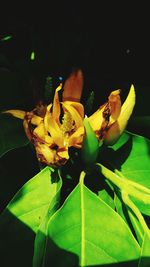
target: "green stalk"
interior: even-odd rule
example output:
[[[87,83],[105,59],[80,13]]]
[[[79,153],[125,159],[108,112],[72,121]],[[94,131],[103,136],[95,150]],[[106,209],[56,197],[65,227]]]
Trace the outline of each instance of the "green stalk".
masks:
[[[139,191],[137,188],[138,188],[138,186],[135,186],[137,187],[136,189],[135,187],[134,182],[133,184],[130,180],[124,179],[123,179],[113,172],[99,163],[95,164],[100,167],[100,170],[103,175],[120,189],[121,191],[124,190],[130,195],[143,202],[146,204],[150,204],[150,194],[148,194],[144,192]],[[143,187],[142,185],[141,188],[139,184],[140,189]]]
[[[123,190],[122,193],[122,198],[124,202],[134,213],[138,219],[145,233],[147,233],[150,237],[150,231],[141,213],[134,203],[131,201],[129,197],[127,192]]]

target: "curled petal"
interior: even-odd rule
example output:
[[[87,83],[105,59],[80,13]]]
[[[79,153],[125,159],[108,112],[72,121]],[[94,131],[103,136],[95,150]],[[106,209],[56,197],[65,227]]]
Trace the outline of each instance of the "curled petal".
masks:
[[[42,122],[34,129],[33,133],[35,133],[33,134],[40,138],[44,140],[45,136],[47,133],[47,131],[46,130],[43,122]]]
[[[50,147],[53,143],[53,141],[52,137],[49,136],[46,130],[43,122],[42,122],[34,129],[33,134],[35,136],[43,141],[45,141]]]
[[[99,107],[99,109],[88,118],[88,120],[93,130],[94,131],[96,132],[100,130],[102,125],[102,123],[104,118],[103,117],[103,113],[105,109],[106,104],[103,104],[105,105]]]
[[[37,155],[38,160],[42,162],[44,162],[49,165],[51,165],[55,164],[56,158],[56,151],[51,149],[52,148],[50,148],[45,144],[37,143],[35,147]]]
[[[69,158],[68,149],[60,149],[57,151],[57,155],[63,159],[64,160],[68,160]]]
[[[41,116],[33,115],[31,119],[31,123],[34,125],[39,125],[43,120],[43,118],[39,117]]]
[[[135,94],[135,90],[133,85],[132,84],[128,95],[121,109],[121,112],[119,117],[118,120],[111,125],[105,136],[104,143],[108,145],[113,145],[119,138],[121,134],[122,134],[126,127],[129,119],[132,113],[135,103],[136,96]]]
[[[111,113],[110,120],[111,120],[116,121],[118,118],[120,114],[121,110],[121,101],[120,97],[119,93],[120,95],[120,90],[117,90],[113,91],[110,95],[108,99],[110,108],[110,115]],[[112,123],[111,121],[109,122]]]
[[[78,128],[83,125],[83,119],[77,109],[72,105],[68,104],[68,101],[65,102],[64,103],[63,101],[62,106],[64,110],[64,114],[66,111],[69,112],[71,114],[72,118],[75,122],[76,129],[77,128]],[[82,104],[78,103],[78,105],[81,105],[80,108],[81,108]]]
[[[50,135],[53,139],[54,143],[59,146],[62,147],[64,142],[63,139],[63,135],[60,127],[57,122],[53,116],[53,115],[49,110],[50,106],[49,105],[44,119],[44,125],[46,130]]]
[[[54,119],[56,120],[58,124],[60,124],[59,120],[60,114],[60,105],[58,92],[61,90],[62,86],[62,84],[60,84],[57,88],[55,92],[53,104],[53,108],[52,111]]]
[[[47,164],[48,165],[56,167],[62,165],[64,165],[69,158],[68,151],[67,149],[60,149],[56,150],[51,148],[45,144],[37,143],[35,147],[38,160],[42,162]]]
[[[21,110],[8,110],[1,113],[7,113],[12,115],[17,118],[21,119],[25,119],[24,118],[26,114],[26,112]]]
[[[84,118],[84,108],[82,104],[81,103],[69,101],[66,101],[62,103],[62,106],[66,106],[67,105],[73,107],[75,110],[76,108],[77,113],[78,112],[82,119]]]
[[[82,140],[83,142],[84,131],[84,127],[82,126],[80,127],[71,135],[69,139],[69,143],[68,146],[70,147],[72,146],[77,148],[81,148]]]
[[[70,101],[79,102],[81,97],[83,86],[83,74],[81,70],[76,70],[78,71],[73,72],[65,82],[64,85],[62,98],[63,102],[66,101]]]

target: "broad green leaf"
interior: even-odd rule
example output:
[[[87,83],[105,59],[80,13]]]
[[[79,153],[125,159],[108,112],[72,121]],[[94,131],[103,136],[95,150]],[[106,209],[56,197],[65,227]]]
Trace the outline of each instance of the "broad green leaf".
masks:
[[[139,243],[141,246],[141,244],[143,241],[143,237],[144,233],[139,221],[138,220],[131,210],[125,205],[117,195],[115,195],[115,200],[114,198],[115,205],[117,212],[124,220],[134,232]]]
[[[47,239],[47,228],[48,222],[53,214],[57,210],[60,203],[60,195],[62,183],[60,178],[60,180],[57,185],[53,191],[53,198],[52,198],[48,209],[45,216],[42,221],[38,229],[35,240],[34,245],[33,265],[33,267],[38,267],[42,266],[42,263],[45,251]],[[53,177],[56,173],[58,174],[57,170],[52,173],[53,175]]]
[[[150,140],[147,139],[141,136],[136,135],[128,132],[125,132],[121,137],[119,141],[113,146],[108,148],[104,148],[99,158],[99,161],[103,160],[106,165],[108,164],[112,166],[115,172],[120,175],[121,174],[122,179],[127,179],[137,183],[136,189],[140,192],[139,185],[142,185],[147,188],[150,188]],[[147,215],[150,215],[150,203],[145,202],[144,197],[141,197],[141,200],[132,197],[132,199],[136,205],[137,205],[141,212]],[[147,191],[147,195],[149,198],[149,194]]]
[[[150,265],[150,236],[149,236],[146,234],[145,234],[143,242],[142,247],[140,258],[138,267],[149,267]]]
[[[121,217],[95,194],[88,189],[83,183],[83,179],[80,179],[80,182],[65,201],[63,205],[52,217],[49,222],[48,229],[48,235],[47,246],[42,266],[46,267],[51,266],[52,261],[54,266],[86,266],[101,265],[126,261],[127,265],[130,260],[135,260],[136,264],[140,254],[140,249],[130,230]],[[138,265],[131,265],[136,266]]]
[[[0,157],[2,156],[9,151],[13,149],[27,145],[29,142],[29,141],[26,136],[23,127],[22,120],[17,119],[9,115],[1,114],[0,117]]]
[[[18,192],[14,197],[0,216],[0,250],[2,254],[1,259],[9,263],[9,258],[12,258],[13,266],[32,266],[33,248],[35,234],[44,218],[51,202],[52,202],[55,195],[59,186],[60,188],[61,180],[53,181],[50,169],[47,167],[39,173],[25,184]],[[3,266],[8,266],[4,264]],[[20,263],[20,259],[22,260]]]
[[[150,140],[141,136],[133,134],[129,132],[125,132],[118,142],[112,147],[114,149],[115,153],[115,159],[112,158],[112,163],[117,163],[114,165],[120,165],[121,173],[122,171],[123,175],[129,179],[134,181],[145,186],[146,187],[150,188]],[[119,146],[124,143],[123,147]],[[129,140],[126,142],[127,138]]]
[[[107,204],[113,209],[115,209],[114,201],[110,194],[104,189],[98,192],[98,196]]]

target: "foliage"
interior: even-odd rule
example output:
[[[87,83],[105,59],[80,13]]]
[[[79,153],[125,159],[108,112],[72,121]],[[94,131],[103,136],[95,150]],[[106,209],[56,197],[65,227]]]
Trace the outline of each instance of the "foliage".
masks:
[[[150,141],[144,137],[136,135],[126,131],[115,145],[111,147],[101,146],[98,153],[97,162],[86,174],[84,170],[74,179],[74,169],[78,163],[80,155],[73,158],[59,172],[49,167],[45,167],[37,174],[23,185],[3,211],[0,216],[0,234],[1,260],[2,266],[9,266],[9,260],[15,266],[32,266],[32,260],[34,267],[46,266],[50,266],[51,262],[56,266],[149,266],[150,234],[148,229],[150,210],[150,196],[149,192],[150,186],[150,174],[149,153]],[[1,143],[4,143],[2,156],[10,150],[26,144],[24,138],[13,140],[6,145],[1,137]],[[12,135],[12,129],[16,129],[16,121],[12,120],[11,125],[11,129],[7,128],[8,132]],[[3,123],[8,119],[6,115],[2,117]]]
[[[145,137],[125,131],[118,141],[112,146],[106,146],[102,143],[98,148],[98,142],[85,118],[84,124],[87,134],[83,144],[83,148],[81,152],[74,148],[70,152],[70,159],[63,167],[56,169],[46,166],[39,166],[34,150],[25,136],[21,121],[5,114],[0,114],[0,142],[1,172],[0,188],[1,203],[0,226],[0,246],[1,256],[0,260],[2,266],[33,267],[63,266],[68,267],[87,266],[108,266],[115,267],[119,266],[144,267],[150,267],[150,140]],[[38,56],[33,49],[30,54],[30,62],[26,62],[22,69],[19,61],[14,67],[14,72],[10,71],[9,62],[4,57],[5,64],[8,68],[0,69],[0,83],[3,88],[1,96],[1,110],[20,107],[30,109],[33,104],[26,95],[30,92],[26,92],[27,85],[34,80],[29,70],[38,70],[36,63]],[[149,116],[132,117],[129,123],[128,130],[150,137],[149,132]],[[91,113],[95,93],[91,91],[85,106],[87,116]],[[51,88],[51,76],[47,76],[45,88],[45,100],[53,98],[54,92],[50,94],[49,85]],[[2,42],[13,39],[11,35],[1,39]]]

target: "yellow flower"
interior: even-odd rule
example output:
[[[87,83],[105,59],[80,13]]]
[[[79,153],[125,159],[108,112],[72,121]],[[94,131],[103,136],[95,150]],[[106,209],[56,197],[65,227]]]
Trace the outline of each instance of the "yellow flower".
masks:
[[[127,97],[125,101],[121,107],[120,90],[116,90],[112,92],[111,93],[108,98],[108,102],[103,105],[92,115],[88,118],[91,126],[96,134],[97,138],[101,141],[102,141],[107,145],[113,145],[119,138],[125,129],[127,125],[129,119],[132,113],[135,103],[135,90],[133,85],[131,85],[131,87]]]
[[[82,91],[83,85],[83,73],[79,70],[72,73],[66,81],[64,85],[62,97],[62,102],[59,101],[59,94],[58,94],[62,87],[62,84],[59,85],[55,92],[53,103],[52,103],[47,106],[40,104],[31,112],[27,112],[19,110],[9,110],[4,113],[9,113],[18,118],[23,119],[23,123],[26,134],[30,141],[34,144],[38,160],[48,165],[55,166],[64,165],[69,158],[68,152],[68,148],[72,146],[77,148],[81,148],[84,132],[83,122],[84,114],[84,109],[83,104],[79,103]]]
[[[52,166],[59,166],[65,164],[69,157],[68,151],[69,147],[81,148],[82,146],[84,136],[88,134],[88,130],[85,131],[85,127],[83,123],[84,115],[84,107],[80,102],[83,86],[83,75],[81,70],[72,73],[68,79],[64,83],[61,103],[59,99],[59,92],[62,88],[62,84],[59,85],[55,92],[53,103],[50,103],[47,107],[41,103],[32,111],[28,112],[17,110],[9,110],[4,113],[9,113],[18,118],[23,119],[23,123],[26,134],[30,141],[34,144],[38,160]],[[92,115],[88,119],[89,123],[96,135],[99,141],[109,145],[111,145],[115,143],[123,132],[132,113],[135,103],[135,91],[132,84],[128,95],[123,105],[121,107],[120,90],[113,91],[109,96],[107,102],[103,105]]]

